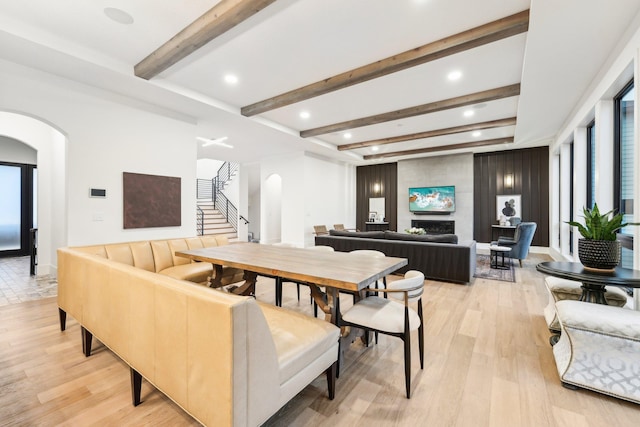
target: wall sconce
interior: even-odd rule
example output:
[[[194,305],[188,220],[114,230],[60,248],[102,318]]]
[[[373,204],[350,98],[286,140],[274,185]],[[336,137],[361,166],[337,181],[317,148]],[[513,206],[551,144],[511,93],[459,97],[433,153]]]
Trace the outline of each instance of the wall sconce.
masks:
[[[379,183],[374,183],[373,187],[373,191],[375,194],[379,194],[381,190],[381,184]]]
[[[504,187],[507,189],[512,189],[514,184],[514,175],[510,173],[504,175]]]

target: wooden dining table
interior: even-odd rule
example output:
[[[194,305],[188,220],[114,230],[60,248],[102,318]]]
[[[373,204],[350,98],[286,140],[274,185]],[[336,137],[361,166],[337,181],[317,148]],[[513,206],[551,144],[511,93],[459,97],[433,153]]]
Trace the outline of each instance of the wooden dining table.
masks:
[[[215,269],[209,285],[214,288],[221,288],[222,268],[228,266],[244,270],[244,283],[232,289],[233,293],[244,295],[253,295],[255,291],[255,283],[258,275],[281,278],[286,280],[324,287],[331,290],[357,292],[409,263],[407,259],[392,257],[374,258],[368,257],[364,259],[356,255],[344,252],[327,252],[313,251],[301,248],[276,246],[253,243],[236,243],[234,244],[175,252],[177,256],[188,258],[192,260],[211,263]],[[316,301],[323,308],[322,301]]]
[[[301,248],[276,246],[253,243],[235,243],[227,245],[182,251],[177,251],[175,255],[197,261],[211,263],[215,269],[209,285],[214,288],[221,288],[222,268],[228,266],[244,270],[244,284],[231,288],[231,292],[241,295],[254,295],[257,276],[261,275],[308,284],[311,290],[311,295],[318,306],[325,314],[325,319],[335,324],[337,320],[334,302],[341,291],[349,291],[358,295],[361,290],[370,286],[380,279],[408,264],[407,258],[385,257],[377,258],[361,256],[344,252],[334,252],[314,251]],[[349,338],[343,332],[343,339]],[[326,293],[320,288],[325,287]]]

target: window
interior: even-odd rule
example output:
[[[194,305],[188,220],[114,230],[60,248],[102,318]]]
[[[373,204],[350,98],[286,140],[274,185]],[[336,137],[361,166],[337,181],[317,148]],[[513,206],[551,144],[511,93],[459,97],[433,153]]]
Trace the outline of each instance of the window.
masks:
[[[570,144],[570,172],[569,211],[569,221],[574,221],[574,144],[573,140]],[[570,227],[569,242],[569,253],[573,255],[573,245],[574,227]]]
[[[624,222],[634,222],[633,203],[633,197],[634,185],[633,181],[634,169],[634,102],[635,94],[633,80],[615,97],[615,153],[614,176],[614,205],[623,216]],[[628,227],[620,230],[619,237],[623,244],[621,266],[633,269],[633,230]]]
[[[587,127],[587,180],[586,178],[587,186],[587,207],[592,209],[595,202],[595,190],[596,186],[595,179],[595,161],[596,155],[595,150],[596,146],[595,135],[595,119]]]

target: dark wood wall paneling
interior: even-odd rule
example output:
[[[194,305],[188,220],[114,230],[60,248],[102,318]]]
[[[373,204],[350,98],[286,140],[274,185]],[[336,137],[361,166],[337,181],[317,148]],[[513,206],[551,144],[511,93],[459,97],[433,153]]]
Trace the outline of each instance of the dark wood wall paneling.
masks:
[[[496,216],[496,195],[502,195],[517,194],[521,195],[522,205],[522,221],[537,222],[537,228],[532,245],[549,247],[549,156],[548,147],[538,147],[536,148],[488,153],[474,154],[474,239],[478,242],[491,242],[491,225],[498,223]],[[513,189],[504,189],[504,176],[509,173],[514,175]]]
[[[532,245],[549,247],[549,162],[548,147],[536,148],[478,154],[474,155],[474,239],[479,242],[491,242],[491,225],[498,223],[496,216],[496,196],[506,194],[520,194],[522,201],[522,220],[536,222],[538,226]],[[386,197],[385,212],[391,230],[397,230],[397,162],[379,165],[363,166],[357,167],[356,216],[356,227],[361,230],[365,230],[365,223],[367,219],[370,197]],[[513,189],[504,189],[504,176],[511,172],[514,176]],[[377,193],[373,190],[375,183],[381,183],[381,191]]]
[[[375,165],[357,167],[356,174],[356,227],[363,232],[366,229],[365,224],[368,218],[369,206],[369,197],[385,197],[385,213],[386,219],[389,223],[390,230],[397,230],[397,163],[388,163]],[[380,190],[375,192],[375,183],[380,184]]]

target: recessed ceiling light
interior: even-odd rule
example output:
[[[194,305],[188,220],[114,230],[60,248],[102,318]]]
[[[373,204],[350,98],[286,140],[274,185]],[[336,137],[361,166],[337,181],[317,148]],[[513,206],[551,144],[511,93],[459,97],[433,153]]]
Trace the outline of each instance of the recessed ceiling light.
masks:
[[[464,117],[471,117],[476,113],[472,110],[466,110],[465,112],[464,110],[464,114],[463,112]]]
[[[472,131],[472,136],[478,138],[476,137],[480,137],[482,134],[482,132],[480,131],[474,131],[473,133]]]
[[[233,146],[229,144],[223,142],[229,138],[226,136],[223,137],[217,138],[212,138],[196,137],[196,139],[202,142],[203,142],[202,147],[206,147],[212,145],[216,145],[228,148],[233,148]]]
[[[302,119],[306,119],[310,118],[310,113],[307,111],[301,111],[299,115]]]
[[[224,76],[224,81],[228,84],[233,85],[237,84],[239,80],[237,76],[232,74],[228,74]]]
[[[379,147],[377,146],[373,146],[372,145],[371,150],[375,152],[379,150]]]
[[[128,25],[133,23],[134,21],[133,17],[128,13],[120,9],[111,7],[106,7],[103,11],[106,16],[110,19],[118,23]]]
[[[447,76],[447,77],[450,81],[454,81],[459,80],[462,76],[462,72],[458,70],[457,70],[450,72]]]
[[[352,138],[352,134],[348,132],[343,134],[344,139],[350,139]]]

